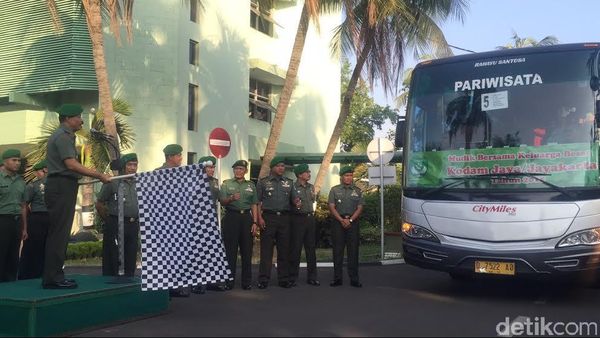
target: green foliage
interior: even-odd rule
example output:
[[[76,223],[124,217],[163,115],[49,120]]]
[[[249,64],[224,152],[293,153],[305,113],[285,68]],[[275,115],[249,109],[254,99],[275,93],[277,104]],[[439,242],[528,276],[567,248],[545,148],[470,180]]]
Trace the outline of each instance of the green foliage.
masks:
[[[89,133],[85,130],[81,130],[76,133],[76,144],[79,155],[83,146],[91,146],[92,150],[91,156],[92,160],[92,166],[97,170],[103,172],[108,169],[109,160],[108,153],[108,145],[103,141],[90,137]],[[124,117],[132,114],[131,106],[125,101],[121,99],[113,99],[113,109],[115,113],[115,119],[117,131],[119,136],[121,149],[124,150],[131,148],[135,139],[135,135],[132,128],[127,122]],[[48,140],[50,136],[59,126],[59,121],[57,116],[42,124],[40,135],[32,140],[34,144],[32,151],[26,155],[27,162],[32,165],[45,158]],[[101,131],[105,131],[102,111],[98,109],[95,113],[92,120],[91,127]],[[32,180],[35,176],[31,168],[25,172],[24,176],[27,181]]]
[[[356,146],[365,148],[373,138],[375,133],[375,128],[381,129],[383,124],[388,120],[395,125],[399,111],[388,106],[383,107],[375,103],[373,98],[371,97],[369,88],[365,82],[361,80],[358,84],[351,103],[349,116],[343,128],[341,136],[341,147],[343,151],[349,152]],[[342,68],[342,94],[346,91],[350,77],[350,63],[344,58]]]
[[[100,257],[102,256],[102,241],[96,241],[94,242],[87,242],[69,243],[67,248],[66,259],[70,260]]]
[[[379,243],[381,234],[380,223],[379,190],[371,190],[363,192],[365,203],[363,213],[359,220],[360,228],[360,240],[361,244],[370,243]],[[384,187],[384,223],[385,231],[396,232],[400,231],[401,221],[401,207],[402,189],[401,185],[398,184]],[[331,228],[332,220],[329,215],[327,200],[327,196],[320,196],[317,202],[317,209],[315,213],[317,238],[317,247],[324,248],[331,247],[332,242],[331,237]]]

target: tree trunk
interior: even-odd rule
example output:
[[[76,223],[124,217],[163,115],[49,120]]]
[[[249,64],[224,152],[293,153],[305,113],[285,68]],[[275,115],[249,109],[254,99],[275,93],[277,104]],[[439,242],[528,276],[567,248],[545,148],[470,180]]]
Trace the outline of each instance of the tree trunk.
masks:
[[[103,39],[101,7],[101,0],[82,0],[83,5],[86,16],[90,38],[91,39],[94,62],[98,85],[100,106],[102,110],[105,132],[113,136],[112,144],[119,150],[118,138],[114,114],[113,110],[110,86],[104,52]],[[116,160],[118,155],[113,147],[109,147],[109,151],[111,160]]]
[[[366,37],[365,44],[358,59],[349,82],[345,93],[344,94],[338,118],[334,128],[325,153],[315,181],[315,190],[316,194],[319,194],[321,188],[326,174],[327,173],[334,153],[342,132],[345,123],[350,113],[350,108],[353,96],[364,65],[372,47],[372,41],[374,34],[374,30],[366,27],[362,27],[366,32]]]
[[[275,156],[277,147],[283,127],[285,118],[291,97],[295,84],[307,33],[309,21],[308,11],[306,1],[303,7],[302,12],[298,26],[296,35],[284,84],[280,98],[277,107],[276,113],[272,123],[270,133],[263,157],[259,178],[267,176],[270,170],[270,162]]]

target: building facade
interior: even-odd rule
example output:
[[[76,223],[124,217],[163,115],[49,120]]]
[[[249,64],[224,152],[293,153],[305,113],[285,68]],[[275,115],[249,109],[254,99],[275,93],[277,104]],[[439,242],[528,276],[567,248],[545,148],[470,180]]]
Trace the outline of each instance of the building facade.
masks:
[[[112,33],[105,29],[105,51],[112,96],[123,99],[132,105],[134,114],[126,119],[136,132],[136,141],[132,150],[139,154],[141,170],[151,170],[163,162],[162,148],[169,143],[180,143],[184,149],[184,163],[194,162],[197,158],[209,154],[208,139],[210,131],[218,127],[228,130],[232,143],[230,153],[222,160],[223,178],[231,177],[230,165],[237,159],[247,159],[252,163],[251,174],[256,177],[287,68],[303,4],[303,0],[276,0],[272,9],[260,9],[256,0],[202,0],[199,8],[196,1],[164,0],[137,0],[133,9],[133,40],[127,43],[122,30],[122,42],[120,47]],[[44,0],[4,0],[0,14],[3,24],[0,29],[0,103],[1,147],[15,146],[26,151],[34,138],[39,135],[41,124],[55,118],[54,108],[65,102],[78,102],[88,109],[98,108],[98,95],[90,43],[84,16],[74,0],[56,0],[62,26],[59,32],[53,25]],[[330,43],[334,28],[341,22],[341,14],[321,16],[319,33],[310,25],[296,86],[289,108],[278,151],[288,153],[316,153],[324,151],[339,112],[340,84],[340,59],[331,56]]]

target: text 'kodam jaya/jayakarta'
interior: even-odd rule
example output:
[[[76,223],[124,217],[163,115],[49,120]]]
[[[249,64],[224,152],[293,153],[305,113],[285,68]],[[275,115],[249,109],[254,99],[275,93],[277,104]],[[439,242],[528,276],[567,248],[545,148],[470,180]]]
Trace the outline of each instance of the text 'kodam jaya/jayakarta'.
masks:
[[[497,175],[517,173],[538,173],[547,174],[565,172],[596,170],[598,169],[598,164],[587,161],[583,162],[577,163],[561,163],[545,165],[533,164],[529,164],[521,166],[505,166],[495,165],[492,167],[473,167],[469,166],[463,167],[458,167],[448,166],[446,169],[447,176],[457,176],[480,175],[499,174]]]
[[[538,73],[534,74],[529,74],[511,75],[487,78],[467,80],[463,81],[455,81],[455,92],[481,89],[496,88],[519,86],[542,84],[543,82],[542,77]]]

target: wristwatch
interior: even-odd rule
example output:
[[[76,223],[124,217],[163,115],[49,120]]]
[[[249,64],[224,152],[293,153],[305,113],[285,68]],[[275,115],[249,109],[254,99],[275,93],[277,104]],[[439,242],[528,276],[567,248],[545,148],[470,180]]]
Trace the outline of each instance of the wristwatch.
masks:
[[[351,218],[349,218],[349,222],[352,223],[353,223],[353,219]]]

